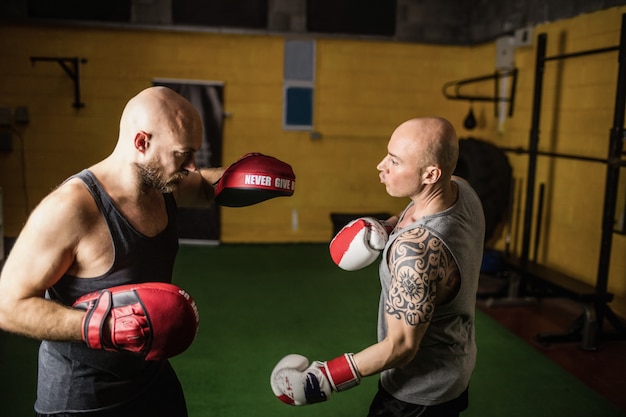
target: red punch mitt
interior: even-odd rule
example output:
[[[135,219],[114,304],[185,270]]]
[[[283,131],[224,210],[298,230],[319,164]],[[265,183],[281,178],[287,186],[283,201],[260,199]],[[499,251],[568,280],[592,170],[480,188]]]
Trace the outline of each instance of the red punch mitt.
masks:
[[[184,290],[172,284],[156,282],[124,285],[101,290],[84,295],[77,299],[73,307],[86,310],[82,330],[82,338],[90,348],[114,351],[128,351],[144,355],[146,360],[157,360],[169,358],[182,353],[190,346],[196,335],[199,322],[199,314],[195,303],[190,295]]]
[[[241,207],[256,204],[272,198],[293,195],[295,188],[295,175],[290,165],[273,157],[257,153],[248,153],[228,167],[215,185],[214,195],[216,203],[222,206],[235,207]]]

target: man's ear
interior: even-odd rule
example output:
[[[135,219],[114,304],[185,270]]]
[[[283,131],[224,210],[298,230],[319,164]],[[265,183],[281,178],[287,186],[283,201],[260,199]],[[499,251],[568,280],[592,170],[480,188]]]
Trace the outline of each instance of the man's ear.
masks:
[[[424,174],[424,183],[427,184],[433,184],[435,183],[441,178],[442,172],[441,168],[437,166],[433,165],[426,167]]]
[[[143,153],[147,151],[148,145],[149,147],[150,134],[147,133],[143,131],[140,131],[136,133],[134,140],[134,145],[137,150]]]

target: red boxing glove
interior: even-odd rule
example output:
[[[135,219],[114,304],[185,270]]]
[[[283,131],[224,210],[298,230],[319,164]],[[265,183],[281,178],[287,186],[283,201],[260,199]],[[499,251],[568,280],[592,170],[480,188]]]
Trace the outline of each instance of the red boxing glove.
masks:
[[[87,310],[83,319],[82,338],[90,348],[114,351],[128,351],[144,355],[146,360],[156,360],[165,359],[181,353],[189,347],[196,335],[199,322],[198,310],[191,296],[184,290],[172,284],[156,282],[118,286],[83,295],[74,303],[73,307]],[[110,317],[112,317],[112,326],[107,324]]]
[[[295,190],[295,175],[290,165],[275,158],[258,153],[248,153],[227,168],[215,185],[214,194],[217,205],[232,207],[241,207],[256,204],[272,198],[283,196],[292,196]]]

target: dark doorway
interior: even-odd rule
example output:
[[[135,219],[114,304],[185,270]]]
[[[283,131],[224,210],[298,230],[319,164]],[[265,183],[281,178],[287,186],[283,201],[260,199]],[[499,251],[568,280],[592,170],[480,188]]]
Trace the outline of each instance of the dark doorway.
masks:
[[[211,167],[218,167],[222,165],[222,139],[224,114],[223,105],[223,84],[216,82],[188,81],[184,80],[155,79],[152,84],[168,87],[176,91],[191,102],[201,115],[203,123],[203,142],[201,148],[196,154],[196,163],[198,168]],[[179,238],[181,243],[196,244],[207,244],[211,245],[218,244],[220,240],[220,207],[214,204],[207,208],[194,208],[180,207],[178,216]]]

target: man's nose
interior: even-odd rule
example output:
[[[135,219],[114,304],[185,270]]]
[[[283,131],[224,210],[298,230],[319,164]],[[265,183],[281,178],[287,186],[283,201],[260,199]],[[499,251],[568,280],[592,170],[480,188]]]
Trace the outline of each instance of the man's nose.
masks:
[[[197,168],[194,156],[190,156],[185,162],[182,167],[183,168],[189,171],[196,171]]]

